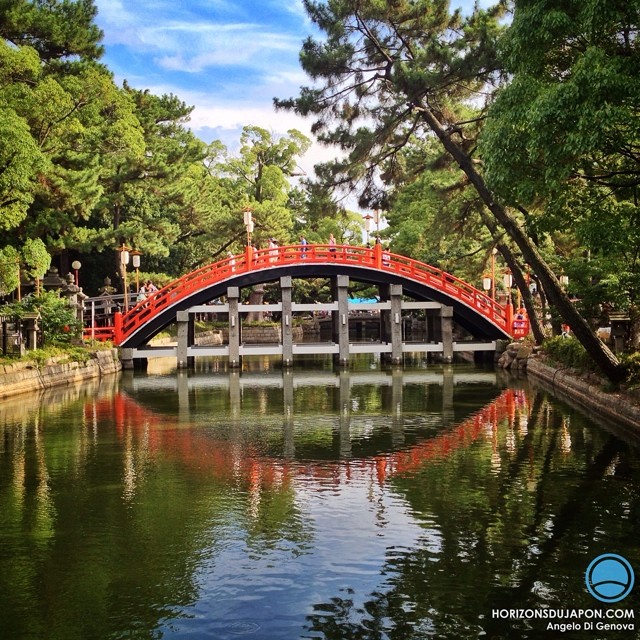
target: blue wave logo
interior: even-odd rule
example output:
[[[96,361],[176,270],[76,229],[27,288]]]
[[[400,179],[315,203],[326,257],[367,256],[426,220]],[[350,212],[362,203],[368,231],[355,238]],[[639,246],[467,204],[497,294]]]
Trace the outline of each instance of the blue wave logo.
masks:
[[[610,553],[606,553],[595,558],[589,565],[586,571],[585,580],[588,591],[593,597],[602,602],[609,603],[619,602],[629,595],[634,585],[635,577],[633,569],[628,561],[622,556]]]

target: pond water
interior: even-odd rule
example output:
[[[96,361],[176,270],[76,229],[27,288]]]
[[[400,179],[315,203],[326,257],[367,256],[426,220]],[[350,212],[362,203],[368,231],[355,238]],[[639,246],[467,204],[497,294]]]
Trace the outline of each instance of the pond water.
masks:
[[[0,417],[0,638],[70,640],[133,638],[287,640],[301,638],[351,639],[498,638],[638,638],[640,587],[615,603],[601,601],[588,591],[584,572],[597,556],[614,552],[640,570],[640,446],[634,436],[590,418],[523,380],[467,365],[423,365],[388,371],[368,359],[345,373],[315,362],[282,372],[272,360],[250,360],[241,372],[227,372],[223,363],[212,360],[189,372],[159,369],[1,402]],[[552,625],[573,624],[568,631]]]

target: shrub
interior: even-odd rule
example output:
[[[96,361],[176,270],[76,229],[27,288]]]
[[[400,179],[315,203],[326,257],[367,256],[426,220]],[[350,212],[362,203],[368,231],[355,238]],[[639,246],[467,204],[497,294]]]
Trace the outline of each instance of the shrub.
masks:
[[[84,363],[88,361],[92,358],[91,352],[83,347],[65,346],[49,346],[42,349],[27,352],[23,359],[32,362],[41,367],[47,364],[49,360],[55,358],[60,364],[72,362],[77,362]]]
[[[43,343],[48,344],[67,344],[74,338],[80,337],[82,332],[82,325],[77,318],[74,310],[68,304],[66,299],[59,297],[55,292],[45,291],[37,295],[28,295],[20,301],[3,306],[0,311],[4,315],[15,316],[22,318],[25,313],[36,311],[40,313],[40,323],[43,333]]]
[[[579,341],[571,336],[555,336],[555,337],[545,340],[543,344],[543,350],[546,355],[558,364],[584,371],[593,371],[597,369],[595,364]]]
[[[640,386],[640,352],[635,352],[630,354],[624,354],[621,358],[621,362],[627,373],[627,383],[632,387]]]

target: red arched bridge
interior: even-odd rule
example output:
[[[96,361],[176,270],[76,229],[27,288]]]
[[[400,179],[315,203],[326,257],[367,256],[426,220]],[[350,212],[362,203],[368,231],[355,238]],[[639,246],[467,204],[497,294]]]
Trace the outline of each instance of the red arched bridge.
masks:
[[[176,320],[177,313],[226,295],[228,287],[245,287],[276,280],[284,276],[299,278],[347,276],[361,282],[379,285],[401,284],[403,293],[417,300],[433,301],[453,308],[453,319],[474,337],[492,340],[504,338],[522,337],[528,333],[527,319],[514,322],[512,304],[501,305],[485,293],[456,277],[437,268],[403,256],[385,251],[379,244],[372,248],[344,245],[335,246],[316,244],[281,246],[276,248],[255,250],[248,246],[245,252],[210,264],[185,275],[153,293],[126,312],[114,314],[113,326],[93,329],[93,336],[104,339],[112,339],[116,345],[123,347],[139,347],[146,344],[156,333]]]

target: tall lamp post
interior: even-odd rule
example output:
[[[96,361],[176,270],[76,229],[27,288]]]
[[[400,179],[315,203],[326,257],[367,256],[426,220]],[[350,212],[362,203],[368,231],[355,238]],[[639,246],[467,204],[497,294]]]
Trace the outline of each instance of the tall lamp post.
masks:
[[[71,264],[72,269],[74,269],[75,277],[75,285],[79,287],[79,271],[81,267],[82,266],[80,261],[78,260],[74,260]]]
[[[16,262],[17,270],[17,293],[18,301],[21,301],[21,267],[19,258]]]
[[[376,226],[376,231],[378,238],[379,236],[379,229],[382,216],[382,212],[378,209],[373,210],[373,220]]]
[[[492,272],[491,275],[491,283],[492,281],[491,290],[491,297],[495,302],[495,257],[498,251],[496,247],[492,248],[491,267]]]
[[[127,279],[127,266],[129,262],[130,257],[129,248],[123,243],[119,249],[120,255],[120,262],[122,267],[122,271],[124,294],[124,304],[125,312],[128,312],[129,306],[128,290]]]
[[[507,268],[507,269],[504,273],[503,278],[504,286],[507,292],[506,310],[507,316],[507,325],[510,332],[513,328],[513,305],[512,301],[511,288],[513,284],[513,278],[511,270]]]
[[[136,275],[136,292],[140,291],[139,280],[139,270],[141,262],[141,258],[142,252],[135,250],[131,250],[130,253],[132,261],[132,265],[135,269]]]
[[[247,236],[247,246],[250,247],[251,245],[251,238],[254,228],[254,224],[252,218],[252,209],[248,207],[243,209],[244,223],[246,228]]]
[[[369,214],[367,214],[363,216],[364,224],[364,229],[366,233],[366,242],[367,246],[369,246],[370,238],[371,224],[371,220],[375,217]]]
[[[507,269],[504,273],[503,277],[503,281],[505,289],[507,293],[507,303],[512,303],[511,289],[513,284],[513,278],[511,270]]]

